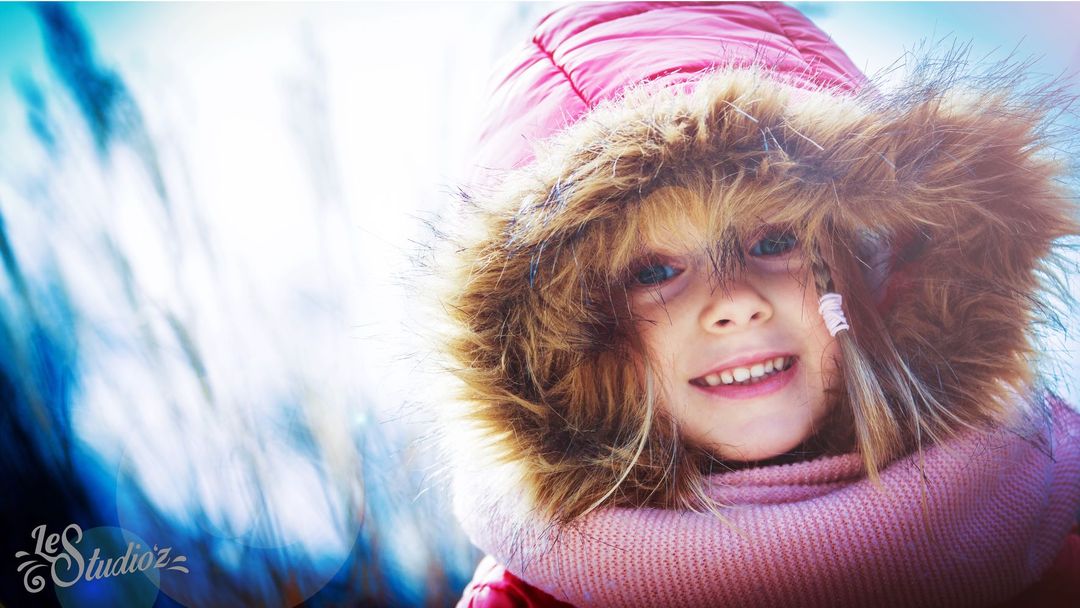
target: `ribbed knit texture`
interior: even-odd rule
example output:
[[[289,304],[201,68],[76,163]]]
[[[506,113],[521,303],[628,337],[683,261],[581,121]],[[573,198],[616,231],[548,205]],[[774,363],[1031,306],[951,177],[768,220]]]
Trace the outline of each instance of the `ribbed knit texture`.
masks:
[[[882,489],[876,489],[860,474],[860,458],[854,454],[721,474],[710,478],[712,495],[731,506],[724,511],[734,526],[728,526],[711,515],[669,510],[611,508],[597,511],[569,529],[558,530],[529,519],[510,488],[495,488],[493,476],[460,473],[455,481],[455,511],[473,542],[526,582],[576,606],[984,606],[1007,600],[1037,580],[1052,562],[1080,508],[1080,415],[1057,401],[1052,406],[1053,427],[1021,432],[968,433],[949,443],[925,450],[922,463],[916,454],[892,464],[882,474]]]

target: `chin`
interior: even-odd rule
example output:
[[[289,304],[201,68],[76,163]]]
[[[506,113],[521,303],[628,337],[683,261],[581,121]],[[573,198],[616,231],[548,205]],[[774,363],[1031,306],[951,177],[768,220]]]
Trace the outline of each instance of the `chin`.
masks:
[[[810,432],[784,436],[761,438],[757,438],[753,441],[740,445],[729,443],[716,447],[711,451],[722,459],[737,462],[750,462],[766,460],[789,453],[800,445],[809,437]]]

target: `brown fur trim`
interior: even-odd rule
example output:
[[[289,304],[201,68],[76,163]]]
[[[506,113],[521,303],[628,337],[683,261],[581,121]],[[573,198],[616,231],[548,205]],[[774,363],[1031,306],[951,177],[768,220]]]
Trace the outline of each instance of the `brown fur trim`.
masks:
[[[694,242],[712,254],[720,280],[740,264],[739,246],[765,221],[790,226],[833,272],[841,290],[859,290],[851,271],[861,263],[857,243],[866,233],[886,243],[922,243],[922,249],[890,288],[890,309],[879,319],[856,320],[849,350],[873,361],[890,353],[895,367],[873,367],[892,410],[875,428],[896,443],[872,458],[883,461],[969,425],[985,425],[1011,418],[1011,393],[1030,394],[1033,382],[1033,334],[1045,275],[1052,270],[1055,240],[1079,233],[1073,200],[1057,180],[1064,170],[1046,154],[1045,115],[1061,99],[1020,96],[997,80],[989,91],[928,85],[900,100],[790,89],[761,70],[719,71],[703,77],[691,92],[643,87],[595,110],[543,146],[533,164],[509,177],[498,192],[462,210],[472,225],[455,234],[438,270],[449,286],[439,296],[451,323],[444,347],[460,385],[461,416],[497,456],[520,466],[529,498],[544,513],[566,522],[602,503],[703,508],[702,477],[711,459],[683,443],[648,393],[649,377],[633,364],[643,352],[632,330],[622,285],[646,238],[690,238],[664,232],[664,215],[689,214],[702,229]]]

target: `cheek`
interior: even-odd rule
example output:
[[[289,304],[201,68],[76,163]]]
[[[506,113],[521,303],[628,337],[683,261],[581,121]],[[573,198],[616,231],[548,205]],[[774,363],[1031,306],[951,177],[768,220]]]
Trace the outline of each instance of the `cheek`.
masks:
[[[822,407],[829,401],[828,393],[838,388],[842,381],[842,361],[840,345],[836,338],[830,335],[818,309],[819,301],[817,291],[811,286],[807,285],[805,289],[800,285],[795,287],[801,292],[797,295],[791,294],[793,302],[802,301],[801,310],[797,312],[805,341],[807,361],[807,389],[813,394],[820,396]]]
[[[828,337],[829,341],[822,354],[822,367],[823,387],[828,390],[834,389],[838,388],[841,381],[842,371],[842,360],[840,347],[838,342],[834,338]],[[829,336],[826,330],[825,335]]]
[[[636,347],[632,357],[636,375],[643,388],[649,387],[647,370],[651,371],[652,391],[665,402],[671,397],[671,387],[674,376],[676,350],[672,347],[676,341],[673,335],[674,331],[666,321],[654,322],[643,321],[636,324],[636,328],[640,350]]]

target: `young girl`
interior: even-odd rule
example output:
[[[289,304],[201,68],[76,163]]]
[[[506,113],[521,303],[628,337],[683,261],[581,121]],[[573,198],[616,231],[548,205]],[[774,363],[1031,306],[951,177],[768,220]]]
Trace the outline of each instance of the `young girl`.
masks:
[[[440,299],[452,327],[445,344],[459,390],[451,438],[456,513],[473,542],[488,554],[458,606],[903,606],[1071,603],[1080,598],[1080,537],[1069,534],[1080,508],[1080,418],[1044,387],[1035,371],[1034,331],[1061,239],[1080,232],[1061,166],[1050,158],[1045,117],[1064,101],[1055,92],[1023,93],[1014,78],[963,79],[946,64],[893,97],[876,90],[829,38],[792,8],[776,4],[589,4],[553,12],[512,62],[496,93],[476,164],[492,171],[476,180],[440,269],[449,286]]]

